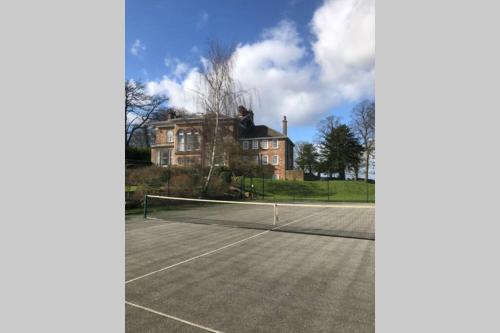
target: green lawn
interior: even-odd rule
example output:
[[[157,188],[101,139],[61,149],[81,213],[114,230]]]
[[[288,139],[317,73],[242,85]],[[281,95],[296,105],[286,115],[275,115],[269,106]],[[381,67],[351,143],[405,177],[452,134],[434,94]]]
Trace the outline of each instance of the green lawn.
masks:
[[[263,184],[262,178],[245,178],[244,183],[246,193],[250,190],[252,182],[255,190],[258,200],[283,201],[321,201],[344,202],[375,202],[375,184],[367,183],[360,181],[345,181],[341,180],[319,181],[294,181],[265,179]]]

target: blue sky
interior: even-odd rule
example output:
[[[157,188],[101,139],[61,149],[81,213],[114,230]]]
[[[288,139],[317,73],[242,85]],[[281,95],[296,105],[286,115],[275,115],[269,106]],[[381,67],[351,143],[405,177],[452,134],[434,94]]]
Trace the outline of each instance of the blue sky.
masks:
[[[150,0],[126,0],[126,77],[146,82],[151,93],[164,93],[171,97],[170,104],[191,110],[197,108],[188,93],[196,81],[201,58],[210,39],[216,39],[225,44],[235,44],[235,65],[234,76],[244,87],[255,91],[257,104],[253,106],[258,124],[265,124],[280,130],[282,116],[286,115],[289,120],[289,136],[296,142],[302,140],[313,141],[318,121],[328,115],[337,115],[347,122],[352,107],[364,98],[374,98],[374,0],[294,0],[280,1],[196,0],[172,1]]]

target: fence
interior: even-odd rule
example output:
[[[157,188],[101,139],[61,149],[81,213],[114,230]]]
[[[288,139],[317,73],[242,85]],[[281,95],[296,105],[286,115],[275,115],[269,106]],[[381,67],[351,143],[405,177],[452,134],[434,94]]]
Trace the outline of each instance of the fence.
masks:
[[[310,181],[292,180],[279,180],[263,177],[242,176],[236,177],[232,176],[230,172],[224,171],[214,175],[210,183],[209,190],[204,193],[203,188],[205,180],[204,173],[194,169],[176,168],[147,167],[147,168],[127,169],[125,198],[127,209],[141,207],[144,195],[154,195],[173,196],[189,198],[204,198],[234,200],[253,200],[279,202],[308,202],[312,201],[327,202],[375,202],[375,184],[361,181],[345,180],[314,180]]]
[[[363,181],[345,180],[322,180],[310,181],[288,180],[278,180],[262,177],[241,177],[240,184],[241,188],[242,198],[262,200],[279,201],[314,201],[347,202],[375,202],[375,185],[372,183],[367,183]]]

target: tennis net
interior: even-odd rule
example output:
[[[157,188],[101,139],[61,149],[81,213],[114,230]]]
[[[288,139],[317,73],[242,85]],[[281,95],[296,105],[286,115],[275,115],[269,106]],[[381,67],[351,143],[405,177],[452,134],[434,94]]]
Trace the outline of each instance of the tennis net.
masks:
[[[151,219],[156,219],[173,222],[181,222],[247,228],[265,230],[351,238],[373,240],[375,239],[374,224],[375,207],[370,205],[354,205],[340,204],[332,205],[284,203],[250,202],[198,199],[147,195],[144,204],[144,217]]]

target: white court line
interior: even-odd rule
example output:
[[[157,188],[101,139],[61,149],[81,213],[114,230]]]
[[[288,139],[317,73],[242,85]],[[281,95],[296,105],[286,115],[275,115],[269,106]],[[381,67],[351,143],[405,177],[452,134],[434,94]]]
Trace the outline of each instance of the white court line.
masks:
[[[169,266],[160,269],[129,280],[124,283],[126,284],[132,282],[157,273],[177,266],[191,261],[224,249],[250,239],[266,233],[270,231],[268,230],[261,233],[246,238],[230,244],[202,254],[185,260]]]
[[[161,316],[181,322],[189,325],[192,326],[203,329],[209,332],[218,333],[222,333],[224,332],[213,329],[197,324],[188,321],[180,318],[163,313],[143,306],[126,301],[125,302],[125,303],[131,306],[150,312]]]
[[[272,231],[300,221],[306,218],[309,218],[320,213],[321,212],[319,212],[312,214],[298,219],[271,229],[243,239],[224,246],[208,252],[202,254],[185,260],[169,266],[162,268],[126,281],[125,284],[135,281],[154,274],[164,271],[177,266],[194,260],[211,254],[222,250],[240,243],[251,239],[270,232]]]
[[[284,203],[275,203],[278,207],[282,206],[295,207],[302,207],[323,208],[331,208],[360,209],[375,209],[375,206],[369,205],[333,205],[313,204],[304,204]]]

